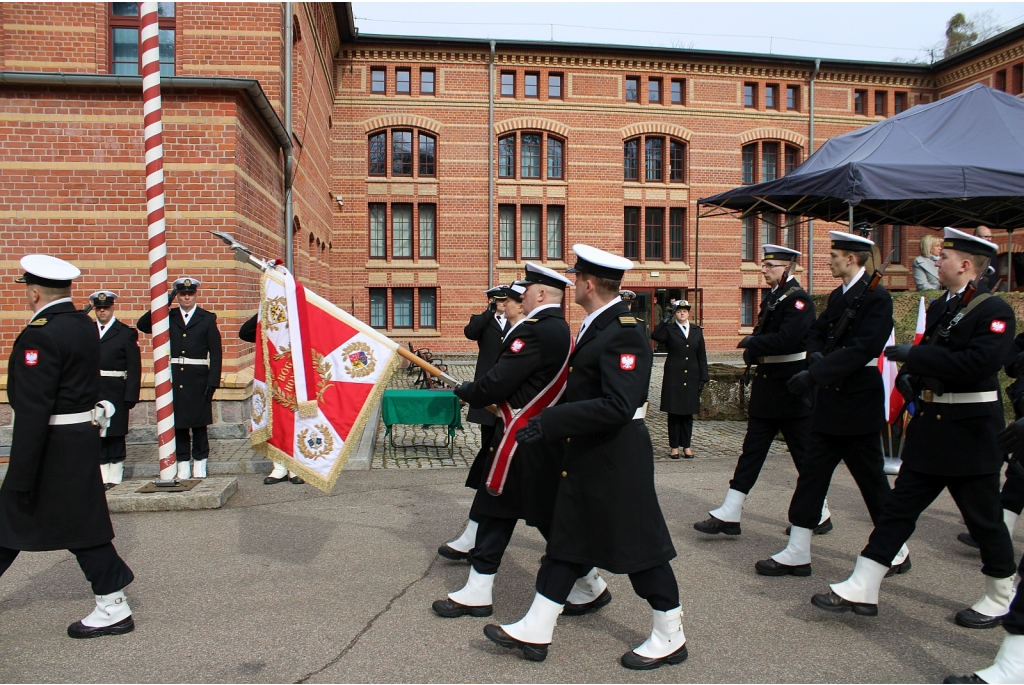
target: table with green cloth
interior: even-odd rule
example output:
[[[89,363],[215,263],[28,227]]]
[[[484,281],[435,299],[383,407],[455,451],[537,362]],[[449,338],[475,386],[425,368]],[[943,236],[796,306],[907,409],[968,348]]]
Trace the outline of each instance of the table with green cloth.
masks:
[[[394,434],[392,428],[395,424],[408,425],[443,425],[448,427],[446,443],[450,458],[454,457],[454,438],[456,429],[462,427],[460,404],[459,399],[449,390],[389,389],[383,393],[381,416],[385,426],[385,439],[393,457],[395,456]],[[412,445],[401,445],[405,447]]]

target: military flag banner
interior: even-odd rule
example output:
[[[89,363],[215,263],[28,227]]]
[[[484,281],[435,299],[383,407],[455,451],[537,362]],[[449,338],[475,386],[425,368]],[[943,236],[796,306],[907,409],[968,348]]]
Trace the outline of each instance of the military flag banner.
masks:
[[[325,492],[330,492],[357,442],[398,361],[398,344],[299,284],[284,267],[265,270],[261,279],[261,303],[258,317],[251,418],[251,444],[253,449],[302,476],[307,482]]]

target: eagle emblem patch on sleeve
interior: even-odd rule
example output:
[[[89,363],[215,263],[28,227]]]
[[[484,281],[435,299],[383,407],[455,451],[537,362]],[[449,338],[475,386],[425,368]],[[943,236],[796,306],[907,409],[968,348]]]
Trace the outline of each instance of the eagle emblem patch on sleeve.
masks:
[[[620,354],[620,368],[623,370],[630,371],[634,369],[636,364],[636,355],[632,354]]]
[[[797,300],[794,304],[795,309],[799,310],[803,310],[805,308],[805,304],[803,301]]]
[[[39,354],[38,350],[25,350],[25,358],[24,356],[26,366],[34,366],[38,364],[39,358]]]
[[[1007,325],[1005,321],[1001,320],[993,320],[990,325],[990,331],[997,334],[1001,334],[1005,332]]]
[[[518,353],[525,347],[525,343],[520,339],[516,338],[510,346],[510,350],[514,353]]]

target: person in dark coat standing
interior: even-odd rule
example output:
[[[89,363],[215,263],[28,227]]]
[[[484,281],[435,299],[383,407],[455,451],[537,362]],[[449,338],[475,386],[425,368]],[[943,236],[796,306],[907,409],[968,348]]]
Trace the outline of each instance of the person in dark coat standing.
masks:
[[[869,286],[872,278],[863,266],[871,257],[872,240],[851,234],[831,231],[830,267],[833,277],[842,279],[842,284],[829,295],[827,306],[811,327],[807,340],[807,355],[821,358],[789,379],[786,386],[796,397],[803,398],[816,389],[817,395],[811,417],[811,431],[805,463],[798,473],[797,485],[789,507],[790,532],[787,548],[767,559],[758,561],[754,567],[758,574],[769,576],[811,576],[810,543],[813,529],[818,525],[831,480],[838,463],[844,462],[860,490],[872,520],[876,521],[891,491],[883,466],[879,434],[885,424],[883,383],[877,362],[893,329],[893,307],[891,295],[879,283],[873,291]],[[904,544],[893,561],[891,573],[902,573],[910,570],[909,553]],[[862,294],[863,299],[848,328],[836,335],[837,326]]]
[[[879,513],[872,515],[875,526],[848,580],[831,585],[831,592],[812,597],[812,604],[824,610],[877,616],[880,583],[890,570],[890,559],[913,533],[920,515],[947,488],[981,550],[986,589],[979,602],[956,613],[955,623],[968,628],[991,628],[1001,624],[1013,597],[1016,566],[1011,539],[1003,518],[999,497],[1000,475],[1006,446],[996,440],[1004,424],[998,372],[1011,347],[1015,321],[1013,310],[1006,302],[983,292],[967,294],[968,286],[982,274],[996,254],[997,245],[951,228],[946,228],[938,265],[939,282],[948,290],[946,296],[935,299],[928,310],[925,333],[920,345],[902,344],[886,348],[885,356],[903,364],[896,382],[906,400],[919,408],[908,427],[900,471],[892,492]]]
[[[115,408],[115,412],[101,440],[101,475],[106,489],[112,488],[123,481],[124,463],[127,455],[125,437],[128,431],[130,411],[139,401],[141,382],[141,356],[137,330],[116,319],[114,311],[117,294],[111,291],[97,291],[89,297],[95,315],[100,341],[100,399],[109,401]]]
[[[86,638],[127,633],[134,629],[134,620],[123,590],[135,577],[112,545],[114,535],[99,469],[100,437],[97,426],[110,418],[109,405],[100,405],[100,342],[94,322],[71,302],[71,283],[81,272],[70,263],[45,255],[28,255],[21,260],[26,295],[34,315],[15,341],[8,363],[8,398],[16,416],[8,470],[0,489],[0,577],[9,568],[21,551],[70,550],[95,592],[95,609],[85,618],[67,627],[71,638]]]
[[[815,319],[814,305],[809,295],[789,272],[795,268],[800,252],[778,245],[764,244],[761,271],[766,283],[771,289],[762,300],[758,323],[753,334],[744,338],[738,345],[748,366],[755,365],[748,409],[749,420],[742,450],[723,505],[709,512],[709,519],[693,524],[696,530],[708,534],[739,535],[742,507],[746,497],[756,482],[777,433],[781,430],[798,472],[805,460],[810,431],[811,402],[789,392],[786,384],[793,375],[807,368],[806,337]],[[825,512],[815,532],[824,532],[832,525]]]
[[[660,409],[668,414],[668,428],[671,458],[679,459],[679,448],[683,447],[685,459],[694,457],[691,447],[694,415],[700,412],[700,398],[704,387],[709,380],[705,342],[702,329],[689,321],[690,305],[687,300],[680,300],[674,310],[670,310],[651,335],[651,339],[666,344],[667,354],[663,375]]]
[[[506,286],[497,286],[484,292],[489,299],[488,307],[481,313],[473,315],[464,329],[464,337],[477,343],[478,351],[473,382],[483,379],[496,362],[504,336],[510,326],[505,316],[507,296]],[[467,413],[467,420],[480,425],[481,447],[468,473],[465,486],[475,491],[479,487],[486,455],[483,452],[489,448],[495,430],[496,416],[487,409],[470,407]],[[478,524],[471,515],[466,527],[460,537],[439,547],[438,554],[443,557],[455,561],[467,560],[469,551],[473,548]]]
[[[579,243],[573,247],[578,260],[568,272],[577,274],[575,300],[586,312],[571,359],[567,385],[560,404],[546,409],[516,434],[521,445],[546,439],[564,447],[562,471],[546,553],[537,578],[535,599],[525,618],[513,624],[485,626],[484,635],[502,647],[521,649],[528,659],[539,661],[545,659],[557,619],[576,581],[591,567],[628,575],[636,593],[648,601],[654,614],[650,639],[621,657],[622,666],[633,669],[651,669],[684,661],[687,657],[678,586],[669,562],[676,554],[655,492],[653,451],[645,420],[653,355],[648,338],[617,294],[625,271],[633,266],[630,260]]]
[[[201,282],[193,278],[179,278],[173,282],[172,298],[177,298],[180,307],[169,310],[169,322],[171,354],[170,365],[172,378],[175,424],[177,475],[179,479],[205,478],[207,474],[207,459],[209,455],[208,427],[212,422],[212,399],[220,383],[222,363],[222,349],[216,314],[197,306],[196,295]],[[148,334],[152,333],[151,312],[146,312],[137,323],[138,330]],[[194,460],[195,470],[190,467]]]

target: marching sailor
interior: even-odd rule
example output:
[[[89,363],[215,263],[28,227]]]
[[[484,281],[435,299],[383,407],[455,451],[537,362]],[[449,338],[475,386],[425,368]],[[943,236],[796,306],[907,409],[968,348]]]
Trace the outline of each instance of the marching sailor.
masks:
[[[487,309],[482,313],[473,315],[463,331],[466,338],[477,342],[478,349],[473,382],[481,380],[495,364],[504,336],[510,325],[505,312],[508,295],[507,286],[497,286],[484,292],[489,300]],[[481,447],[468,473],[465,486],[474,490],[478,489],[486,456],[484,452],[489,449],[495,429],[496,416],[486,409],[469,407],[466,420],[480,425]],[[471,516],[463,533],[456,539],[439,547],[438,555],[454,561],[467,560],[469,551],[474,545],[478,522]]]
[[[174,280],[171,298],[177,298],[180,306],[168,311],[171,353],[170,366],[172,378],[175,424],[177,475],[179,479],[205,478],[207,474],[207,459],[209,455],[208,427],[212,422],[212,398],[220,383],[222,360],[221,338],[214,313],[196,305],[196,292],[201,283],[197,279],[187,277]],[[146,312],[137,323],[138,330],[148,334],[152,333],[151,312]],[[194,462],[194,472],[191,468],[190,460]]]
[[[831,585],[831,592],[813,596],[812,603],[822,609],[877,616],[880,581],[889,571],[889,561],[914,531],[919,516],[947,488],[961,512],[972,536],[980,545],[986,588],[980,601],[956,614],[955,623],[968,628],[990,628],[999,625],[1009,611],[1016,567],[1010,535],[1004,522],[998,493],[1003,451],[996,441],[1004,422],[997,374],[1011,346],[1015,320],[1011,306],[988,293],[978,293],[974,282],[997,255],[997,245],[947,227],[937,266],[940,284],[947,288],[947,296],[936,299],[928,309],[925,334],[920,345],[902,344],[885,349],[888,359],[904,363],[896,383],[906,398],[920,408],[908,428],[900,472],[890,497],[873,517],[875,527],[848,580]]]
[[[749,420],[742,450],[723,505],[709,512],[709,519],[694,524],[695,530],[708,534],[739,535],[742,507],[746,497],[756,482],[776,435],[781,431],[798,472],[805,460],[810,434],[811,402],[789,392],[785,384],[794,375],[808,367],[805,339],[815,319],[814,304],[791,273],[801,252],[778,245],[764,244],[761,272],[771,290],[762,300],[758,323],[753,334],[740,341],[745,363],[758,366],[753,376],[748,409]],[[823,534],[832,529],[826,505],[814,533]]]
[[[653,451],[645,420],[653,354],[647,337],[619,296],[621,279],[633,262],[590,246],[577,244],[573,248],[578,260],[568,272],[576,274],[575,301],[587,312],[569,360],[568,384],[559,405],[546,408],[516,435],[521,445],[552,443],[564,450],[554,515],[546,552],[537,578],[534,602],[525,617],[512,625],[486,625],[484,635],[500,646],[522,650],[526,658],[540,662],[546,657],[556,621],[578,579],[594,566],[629,576],[636,594],[648,601],[654,611],[651,638],[621,657],[621,664],[631,669],[651,669],[684,661],[687,657],[677,582],[669,562],[676,554],[655,492]]]
[[[129,412],[139,401],[141,382],[141,356],[137,330],[116,319],[114,311],[117,294],[108,290],[100,290],[89,296],[96,319],[100,340],[100,399],[108,401],[116,408],[101,442],[100,470],[105,489],[112,488],[123,481],[124,462],[127,456],[125,438],[128,432]]]
[[[48,255],[28,255],[20,260],[24,275],[16,280],[26,284],[25,293],[34,315],[15,341],[8,363],[8,397],[16,416],[8,472],[0,488],[0,576],[8,569],[21,551],[70,550],[93,588],[96,607],[89,616],[67,627],[69,637],[86,638],[127,633],[135,629],[132,614],[123,590],[135,577],[111,543],[114,536],[99,468],[101,441],[97,426],[104,427],[113,410],[109,402],[100,402],[101,343],[92,320],[71,302],[71,284],[81,273],[74,265]]]
[[[554,444],[518,445],[514,433],[547,406],[554,404],[564,391],[572,340],[560,306],[569,280],[546,267],[527,262],[525,279],[510,286],[506,292],[512,307],[530,311],[527,317],[511,322],[493,368],[480,380],[458,386],[454,393],[473,407],[483,408],[496,403],[504,416],[497,424],[481,468],[481,479],[469,518],[479,523],[474,546],[469,552],[470,572],[466,586],[433,603],[433,610],[442,617],[472,616],[483,617],[492,615],[492,589],[495,575],[519,519],[539,530],[547,539],[560,478],[560,449]],[[573,579],[578,587],[568,612],[577,616],[605,605],[612,599],[605,582],[590,566]]]
[[[871,256],[872,241],[855,235],[831,231],[830,270],[843,283],[830,294],[826,309],[812,325],[807,340],[807,354],[822,353],[821,359],[788,379],[787,389],[801,399],[817,388],[805,458],[789,508],[790,532],[787,548],[769,558],[755,563],[756,572],[766,576],[811,576],[810,540],[814,529],[819,523],[827,492],[836,467],[842,460],[858,485],[873,522],[892,491],[884,473],[879,434],[885,424],[883,383],[877,363],[893,328],[893,308],[891,296],[877,279],[867,274],[864,265]],[[897,546],[898,554],[887,574],[903,573],[911,569],[906,546]]]

